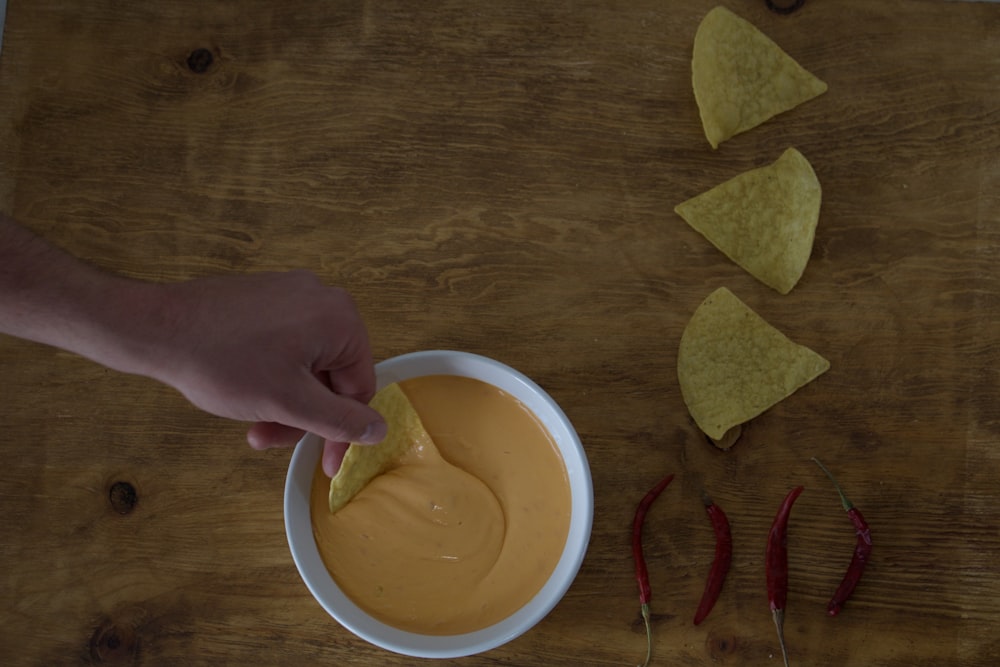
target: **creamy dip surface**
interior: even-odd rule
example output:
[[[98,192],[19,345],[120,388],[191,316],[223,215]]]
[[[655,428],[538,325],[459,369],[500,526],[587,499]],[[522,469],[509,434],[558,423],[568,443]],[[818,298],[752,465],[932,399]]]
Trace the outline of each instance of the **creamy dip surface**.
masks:
[[[525,406],[508,394],[486,383],[463,377],[439,375],[411,379],[400,383],[434,443],[409,450],[395,467],[374,479],[335,515],[328,511],[329,478],[317,467],[310,500],[313,531],[322,558],[337,584],[355,603],[380,620],[399,629],[425,634],[446,635],[475,631],[505,619],[530,600],[544,584],[556,566],[567,538],[570,518],[570,489],[563,460],[547,431]]]

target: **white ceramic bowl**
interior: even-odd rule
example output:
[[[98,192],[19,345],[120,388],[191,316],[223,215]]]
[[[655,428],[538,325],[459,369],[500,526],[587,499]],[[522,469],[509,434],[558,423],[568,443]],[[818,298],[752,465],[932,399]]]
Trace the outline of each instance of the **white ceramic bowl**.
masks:
[[[478,631],[451,636],[429,636],[399,630],[372,617],[351,601],[336,584],[322,561],[312,533],[309,504],[311,483],[322,452],[323,440],[310,433],[299,442],[292,456],[285,485],[284,512],[287,538],[294,561],[305,584],[322,607],[341,624],[356,635],[382,648],[405,655],[427,658],[453,658],[483,652],[507,643],[530,629],[549,613],[565,594],[577,574],[589,543],[593,514],[593,486],[586,454],[572,425],[558,405],[533,381],[510,367],[485,357],[463,352],[434,350],[407,354],[386,360],[376,365],[378,387],[416,377],[443,374],[474,378],[495,386],[511,395],[532,411],[547,429],[558,447],[565,465],[571,492],[571,519],[565,546],[554,571],[540,591],[524,606],[505,620]]]

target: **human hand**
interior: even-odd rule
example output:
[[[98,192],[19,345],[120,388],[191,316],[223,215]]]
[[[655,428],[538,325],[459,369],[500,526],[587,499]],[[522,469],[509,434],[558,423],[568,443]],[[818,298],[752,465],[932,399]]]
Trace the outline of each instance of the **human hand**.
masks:
[[[157,336],[160,354],[148,374],[174,387],[199,408],[222,417],[253,422],[247,434],[249,444],[257,449],[294,445],[306,430],[325,438],[323,469],[330,477],[337,471],[349,441],[373,444],[385,438],[386,426],[379,413],[366,405],[375,391],[374,368],[365,327],[351,297],[344,290],[322,284],[315,275],[302,271],[210,278],[159,286],[163,293],[161,321],[165,330]]]
[[[365,327],[351,297],[344,290],[325,286],[313,274],[303,271],[202,279],[168,285],[131,280],[95,269],[43,240],[0,213],[0,332],[63,348],[120,371],[150,376],[177,388],[197,407],[226,418],[255,422],[248,432],[248,442],[257,449],[295,444],[306,429],[326,439],[322,467],[331,477],[339,466],[348,442],[376,443],[384,438],[387,428],[379,413],[367,406],[375,388],[374,369]]]

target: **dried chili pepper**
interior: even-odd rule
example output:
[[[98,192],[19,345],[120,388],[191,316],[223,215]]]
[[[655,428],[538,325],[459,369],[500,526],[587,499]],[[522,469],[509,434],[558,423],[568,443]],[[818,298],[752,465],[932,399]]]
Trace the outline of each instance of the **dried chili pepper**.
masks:
[[[843,506],[854,526],[856,531],[856,543],[854,553],[849,567],[828,605],[827,612],[829,616],[836,616],[853,592],[863,573],[872,552],[872,543],[870,527],[862,514],[849,500],[843,492],[838,482],[830,472],[817,458],[813,457],[813,461],[819,466],[834,485],[840,497]]]
[[[769,532],[766,553],[766,570],[768,595],[774,623],[776,627],[785,667],[789,665],[787,652],[783,634],[783,623],[787,597],[788,581],[787,534],[790,511],[795,501],[804,489],[803,485],[792,489],[785,498],[776,516]]]
[[[706,496],[704,500],[707,512],[711,520],[716,539],[715,554],[703,594],[694,618],[694,624],[699,625],[709,614],[718,598],[732,561],[732,537],[728,518],[721,508]]]
[[[639,588],[639,595],[642,616],[644,620],[647,637],[647,652],[645,661],[641,667],[647,667],[651,658],[651,649],[652,645],[649,604],[651,597],[651,587],[642,548],[642,529],[645,516],[651,505],[673,479],[675,475],[671,474],[665,477],[642,498],[636,510],[633,523],[632,538],[632,553],[635,564],[636,576]]]

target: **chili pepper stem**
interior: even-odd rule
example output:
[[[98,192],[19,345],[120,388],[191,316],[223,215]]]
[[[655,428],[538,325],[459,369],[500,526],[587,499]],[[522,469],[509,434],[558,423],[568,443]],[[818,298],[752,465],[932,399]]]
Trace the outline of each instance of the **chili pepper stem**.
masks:
[[[651,626],[649,605],[645,603],[641,605],[642,616],[644,620],[647,638],[647,652],[645,660],[639,667],[648,667],[651,659],[651,650],[652,646],[651,637]]]
[[[772,614],[778,637],[784,663],[784,667],[789,667],[789,661],[783,633],[784,609],[773,609]]]
[[[812,456],[812,459],[821,469],[833,484],[841,500],[844,510],[849,512],[854,506],[850,501],[842,490],[838,482],[834,476],[818,458]]]

